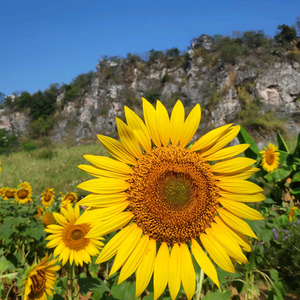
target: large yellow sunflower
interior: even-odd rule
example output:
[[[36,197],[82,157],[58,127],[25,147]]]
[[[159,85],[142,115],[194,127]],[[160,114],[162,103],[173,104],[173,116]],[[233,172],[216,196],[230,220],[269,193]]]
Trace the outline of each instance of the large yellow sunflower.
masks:
[[[79,205],[76,203],[74,211],[71,203],[67,203],[67,208],[61,207],[61,214],[57,213],[53,213],[54,218],[60,225],[49,225],[44,230],[49,233],[52,233],[45,239],[51,241],[47,244],[47,248],[51,248],[55,247],[54,256],[58,256],[64,266],[69,259],[71,265],[74,261],[76,265],[80,264],[82,266],[84,261],[86,263],[92,262],[90,256],[94,256],[98,254],[103,243],[99,241],[103,237],[91,238],[85,238],[86,234],[92,230],[95,225],[88,222],[75,225],[75,223],[79,217],[80,213]]]
[[[280,153],[275,151],[279,148],[273,144],[269,143],[268,146],[268,150],[265,146],[264,149],[266,150],[258,152],[261,154],[262,154],[262,162],[261,164],[264,169],[268,172],[272,172],[278,168],[279,163],[279,159]]]
[[[226,271],[234,273],[235,269],[232,260],[248,263],[243,251],[252,251],[246,236],[257,237],[243,218],[258,220],[263,219],[260,213],[240,202],[258,202],[264,200],[260,187],[246,179],[260,169],[250,167],[256,160],[242,157],[232,158],[250,147],[246,144],[223,148],[237,136],[241,126],[226,125],[213,130],[200,138],[192,146],[188,144],[197,130],[201,116],[201,110],[199,104],[195,106],[186,119],[183,104],[178,100],[169,119],[167,109],[157,100],[156,110],[147,100],[143,99],[143,108],[145,123],[129,108],[125,107],[126,124],[118,118],[116,121],[121,143],[107,136],[98,135],[99,140],[115,159],[91,155],[83,156],[95,166],[82,165],[78,167],[99,178],[82,183],[77,187],[92,192],[79,203],[91,207],[85,211],[76,224],[87,222],[98,222],[97,226],[90,230],[85,238],[98,238],[111,232],[121,229],[106,245],[95,262],[101,263],[115,256],[110,275],[121,269],[119,284],[136,271],[136,298],[145,290],[153,274],[154,290],[154,300],[160,296],[168,284],[172,299],[176,299],[181,283],[189,300],[193,297],[195,290],[195,274],[192,255],[206,274],[219,286],[219,283],[215,267],[204,251],[203,246],[214,262]],[[209,163],[219,161],[213,165]]]
[[[43,192],[42,197],[42,204],[47,208],[51,205],[55,198],[54,191],[54,189],[49,188],[45,188],[47,189]]]
[[[31,186],[28,182],[24,182],[20,184],[19,183],[18,188],[15,193],[15,200],[16,202],[21,204],[25,204],[32,201],[32,191]]]
[[[16,189],[7,187],[2,187],[1,190],[1,196],[4,197],[4,200],[10,200],[15,197],[15,195]]]
[[[56,279],[55,275],[55,271],[58,271],[60,268],[60,266],[56,265],[57,259],[51,259],[47,254],[40,263],[30,268],[30,269],[25,277],[23,286],[25,286],[24,296],[24,300],[36,300],[40,299],[43,300],[47,300],[47,296],[46,293],[52,297],[53,297],[52,289],[54,291],[54,286]]]

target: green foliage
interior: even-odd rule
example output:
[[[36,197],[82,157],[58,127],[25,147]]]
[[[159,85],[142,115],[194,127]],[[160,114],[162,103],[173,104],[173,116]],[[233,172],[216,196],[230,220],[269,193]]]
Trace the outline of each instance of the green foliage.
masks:
[[[294,40],[297,36],[296,30],[292,25],[291,27],[287,25],[283,24],[277,27],[278,31],[279,29],[280,31],[276,36],[275,34],[274,38],[276,41],[284,43],[285,42],[290,42]]]
[[[52,160],[57,154],[57,152],[55,150],[47,148],[42,148],[44,149],[39,149],[39,150],[32,153],[33,157],[39,159],[43,159]]]
[[[29,130],[29,134],[31,138],[36,139],[43,137],[48,135],[50,131],[53,127],[53,120],[48,118],[45,119],[41,117],[36,120],[30,123]]]
[[[248,133],[242,125],[240,131],[237,136],[241,144],[244,143],[250,144],[249,148],[245,150],[245,156],[256,160],[259,154],[259,150],[256,144]]]
[[[130,64],[134,64],[138,62],[141,62],[142,60],[142,59],[139,55],[135,54],[127,53],[126,61],[127,59]]]
[[[15,149],[18,144],[17,140],[17,136],[14,134],[9,134],[7,130],[3,128],[1,129],[0,130],[0,154],[4,154],[8,155],[9,154]]]
[[[38,149],[38,145],[37,144],[32,142],[33,141],[27,140],[29,141],[25,141],[22,145],[22,147],[23,151],[28,152],[34,151],[34,150]]]
[[[242,38],[241,37],[243,44],[244,42],[245,46],[251,49],[257,48],[261,46],[267,42],[268,40],[266,36],[265,35],[263,30],[261,30],[255,31],[252,30],[244,32]]]
[[[151,104],[155,104],[157,100],[158,99],[160,98],[160,94],[154,91],[149,91],[144,94],[144,98],[150,102]]]
[[[4,108],[5,98],[5,94],[1,92],[0,93],[0,108]]]
[[[170,81],[170,77],[167,73],[163,76],[162,81],[163,84]]]
[[[242,54],[242,49],[240,45],[236,43],[228,43],[228,44],[223,46],[220,51],[220,58],[226,63],[232,64],[233,65],[237,62],[237,58]]]
[[[164,57],[164,53],[161,51],[156,51],[153,49],[152,48],[149,52],[149,58],[148,62],[151,64],[156,60],[159,58],[160,58]]]
[[[176,47],[177,48],[173,48],[166,50],[165,56],[166,55],[168,57],[178,57],[180,54],[180,52],[178,48]]]

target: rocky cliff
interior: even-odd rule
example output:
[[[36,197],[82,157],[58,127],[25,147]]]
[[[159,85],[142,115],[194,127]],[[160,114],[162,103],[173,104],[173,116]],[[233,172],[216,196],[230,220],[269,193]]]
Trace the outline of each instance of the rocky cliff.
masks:
[[[203,115],[199,130],[205,131],[209,128],[216,127],[229,122],[243,123],[251,129],[257,132],[257,136],[263,139],[269,137],[265,122],[272,122],[272,129],[276,130],[280,122],[290,134],[297,134],[300,130],[300,65],[298,61],[294,61],[283,58],[271,49],[265,56],[260,53],[260,48],[256,49],[257,57],[250,54],[246,56],[240,55],[234,63],[227,63],[213,53],[214,41],[211,37],[203,35],[198,39],[192,42],[190,50],[183,55],[156,58],[151,61],[143,61],[135,58],[104,59],[96,66],[96,70],[89,84],[80,90],[79,94],[73,98],[66,100],[65,95],[67,91],[64,86],[59,89],[57,95],[54,127],[51,133],[51,141],[60,142],[70,138],[77,143],[83,140],[94,139],[98,133],[116,137],[116,117],[124,118],[124,104],[130,107],[142,116],[141,96],[154,103],[157,97],[170,109],[179,98],[188,110],[198,102],[201,106]],[[0,111],[0,126],[16,132],[26,133],[30,121],[28,112],[15,112],[9,115],[5,109]]]

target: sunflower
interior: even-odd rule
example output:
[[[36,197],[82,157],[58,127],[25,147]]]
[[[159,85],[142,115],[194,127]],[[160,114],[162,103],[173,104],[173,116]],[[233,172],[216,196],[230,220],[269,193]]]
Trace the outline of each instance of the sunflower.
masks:
[[[264,149],[266,150],[258,152],[261,154],[262,154],[262,162],[261,164],[266,171],[268,172],[272,172],[278,168],[279,163],[279,159],[280,153],[275,151],[279,148],[273,144],[269,143],[268,146],[268,150],[265,146]]]
[[[66,209],[68,203],[76,203],[78,199],[77,194],[78,193],[70,192],[65,195],[62,194],[62,198],[61,202],[62,200],[61,206],[65,208]]]
[[[56,224],[56,220],[51,212],[48,211],[44,213],[42,219],[42,223],[44,226],[45,227],[46,227],[52,224]]]
[[[54,191],[54,189],[49,188],[45,188],[47,189],[43,192],[42,197],[42,204],[47,208],[51,205],[55,198]]]
[[[39,300],[37,299],[47,300],[47,296],[46,293],[52,297],[53,297],[52,289],[54,291],[54,286],[56,279],[55,275],[55,271],[58,271],[61,267],[56,265],[57,259],[52,259],[47,254],[40,263],[30,268],[26,275],[24,279],[23,286],[25,286],[24,296],[24,300]]]
[[[16,189],[7,187],[2,187],[1,190],[1,196],[4,197],[4,200],[9,200],[15,197]]]
[[[2,169],[0,166],[0,172]],[[1,165],[1,161],[0,164]]]
[[[289,218],[290,222],[292,222],[294,217],[295,211],[296,210],[298,210],[298,207],[294,206],[292,206],[290,211],[289,214]]]
[[[15,193],[15,200],[16,202],[21,204],[25,204],[32,201],[32,191],[31,186],[28,182],[24,182],[20,184],[19,183],[18,188]]]
[[[61,214],[57,213],[53,213],[54,219],[61,225],[50,225],[44,229],[46,232],[51,233],[46,239],[51,241],[47,244],[47,248],[51,248],[55,247],[54,256],[59,255],[59,259],[64,266],[69,259],[72,266],[73,260],[77,266],[79,263],[82,267],[84,261],[86,263],[92,262],[90,256],[96,256],[99,252],[99,248],[104,244],[98,240],[102,239],[102,237],[94,238],[85,238],[86,234],[96,226],[89,223],[82,223],[79,225],[75,225],[75,223],[79,217],[80,211],[78,203],[75,206],[74,212],[71,203],[67,203],[67,208],[61,207]]]
[[[37,207],[35,216],[38,220],[40,218],[44,210],[43,207]]]
[[[79,202],[89,207],[77,221],[78,225],[88,221],[100,223],[87,233],[86,238],[96,238],[121,229],[105,246],[96,260],[97,264],[106,261],[116,255],[110,276],[122,267],[119,278],[119,284],[136,271],[136,298],[145,290],[153,274],[154,290],[154,300],[160,296],[168,284],[172,299],[175,299],[182,284],[188,299],[193,297],[195,290],[195,272],[191,253],[204,272],[219,286],[216,269],[204,251],[203,246],[214,262],[226,271],[234,273],[235,269],[232,260],[248,263],[247,259],[242,250],[251,251],[251,247],[246,235],[256,238],[255,234],[242,218],[257,220],[264,219],[260,213],[240,202],[258,202],[264,200],[260,187],[246,179],[260,169],[249,167],[257,161],[243,157],[232,158],[248,148],[250,144],[244,144],[223,148],[237,136],[241,126],[225,125],[210,132],[203,136],[192,145],[188,144],[198,128],[201,116],[201,110],[199,104],[195,106],[186,119],[183,104],[178,100],[169,119],[167,109],[158,100],[155,109],[147,100],[143,99],[143,108],[145,123],[129,108],[125,107],[126,124],[117,117],[116,121],[121,143],[107,136],[98,135],[99,140],[115,159],[91,155],[83,156],[95,166],[82,165],[78,167],[99,178],[82,183],[78,187],[92,193]],[[215,161],[220,161],[211,165]]]

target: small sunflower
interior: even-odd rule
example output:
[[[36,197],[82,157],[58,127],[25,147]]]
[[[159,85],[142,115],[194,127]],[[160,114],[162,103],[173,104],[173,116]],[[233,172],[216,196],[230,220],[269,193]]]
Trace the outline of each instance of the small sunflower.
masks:
[[[2,169],[0,166],[0,172]],[[1,161],[0,164],[1,165]]]
[[[85,238],[96,238],[121,229],[106,245],[95,262],[99,263],[104,262],[115,256],[110,276],[121,268],[118,284],[123,281],[136,271],[136,298],[146,289],[153,274],[154,290],[154,300],[158,299],[168,285],[172,299],[175,299],[182,285],[189,300],[193,297],[195,290],[195,271],[191,253],[204,272],[219,286],[216,269],[202,248],[206,250],[215,263],[228,272],[235,273],[233,261],[248,263],[243,251],[251,251],[251,247],[246,235],[256,238],[255,234],[243,219],[258,220],[264,219],[262,215],[242,202],[258,202],[265,199],[260,187],[246,179],[259,170],[250,166],[257,161],[243,157],[233,157],[248,149],[249,143],[223,148],[237,136],[241,126],[226,125],[211,131],[191,145],[188,144],[196,132],[201,118],[201,110],[199,104],[195,106],[186,119],[183,104],[178,99],[170,118],[166,109],[161,102],[157,101],[156,110],[147,100],[143,99],[144,123],[137,114],[125,106],[126,123],[117,118],[116,122],[121,142],[105,136],[98,135],[99,140],[115,159],[100,156],[88,155],[83,156],[95,166],[82,165],[78,167],[98,178],[82,183],[77,187],[93,193],[83,199],[79,204],[90,206],[75,224],[79,225],[85,222],[95,222],[99,224],[87,234]]]
[[[24,300],[39,300],[37,299],[47,300],[47,296],[46,293],[53,298],[53,293],[55,281],[56,281],[55,272],[59,270],[60,266],[56,265],[57,259],[51,259],[52,255],[48,256],[48,253],[41,262],[30,268],[25,277],[23,282],[23,286],[25,286],[24,296]]]
[[[15,197],[16,189],[7,187],[2,187],[1,190],[1,194],[3,198],[4,196],[4,200],[11,200]]]
[[[52,213],[48,211],[44,213],[42,219],[42,223],[44,226],[45,227],[46,227],[52,224],[56,224],[56,221]]]
[[[298,207],[294,206],[292,206],[290,211],[289,214],[289,218],[290,222],[292,222],[294,217],[295,211],[296,210],[298,210]]]
[[[47,208],[51,205],[55,198],[54,191],[54,189],[49,188],[45,188],[47,189],[43,192],[42,197],[42,204]]]
[[[262,162],[261,164],[264,169],[268,172],[272,172],[278,168],[279,163],[279,159],[280,153],[275,151],[279,148],[273,144],[269,143],[268,146],[268,150],[265,146],[264,148],[265,150],[259,152],[261,155],[262,153]]]
[[[35,216],[38,220],[40,218],[44,210],[43,207],[37,207],[36,213]]]
[[[62,198],[61,202],[62,200],[61,206],[65,208],[66,209],[68,203],[76,203],[78,199],[77,193],[71,192],[66,194],[64,194],[66,195],[62,194]]]
[[[24,182],[20,184],[19,184],[15,194],[15,200],[16,202],[21,204],[25,204],[32,201],[32,191],[31,186],[28,182]]]
[[[83,223],[79,225],[75,225],[75,223],[79,217],[80,213],[79,205],[76,203],[74,212],[71,203],[67,203],[67,208],[61,207],[61,214],[57,213],[52,213],[59,225],[50,225],[44,229],[47,232],[52,234],[45,239],[51,241],[47,244],[47,248],[51,248],[55,247],[54,256],[59,256],[59,259],[64,266],[69,259],[71,266],[74,260],[76,265],[80,264],[82,267],[83,262],[87,263],[91,262],[91,256],[97,255],[103,243],[99,241],[103,237],[91,238],[84,237],[95,227],[95,224],[87,223]]]

